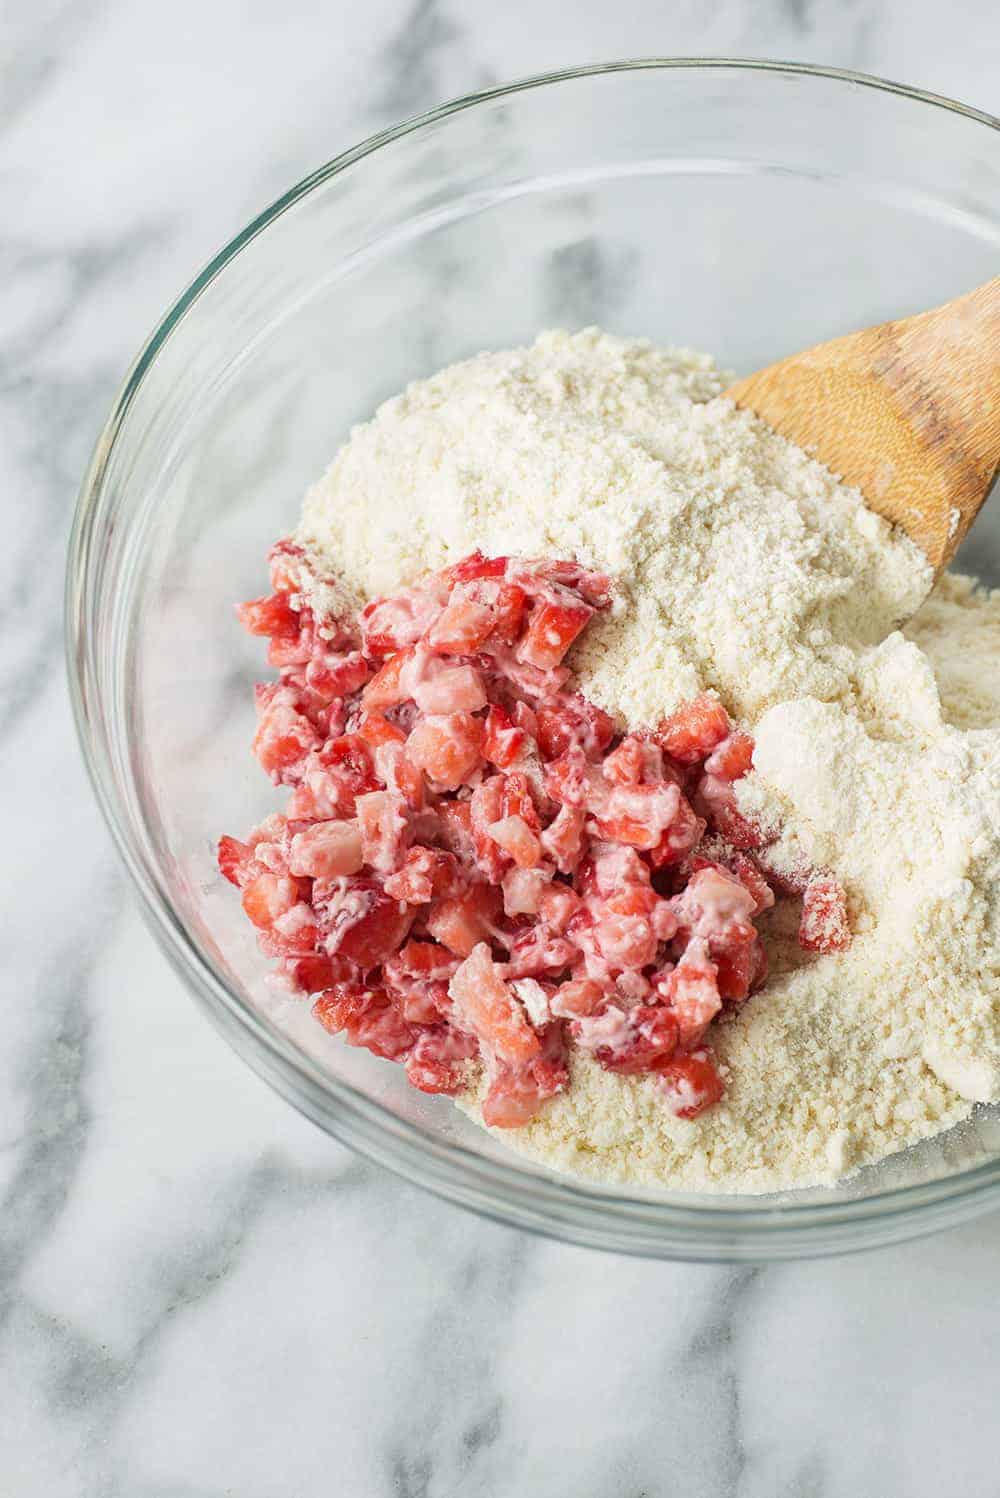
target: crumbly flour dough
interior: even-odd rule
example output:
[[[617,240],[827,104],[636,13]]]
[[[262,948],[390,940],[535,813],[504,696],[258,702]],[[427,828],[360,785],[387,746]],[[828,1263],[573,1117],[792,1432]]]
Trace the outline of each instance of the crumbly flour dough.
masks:
[[[577,557],[615,574],[619,592],[612,618],[595,621],[571,658],[583,691],[633,726],[653,721],[677,702],[711,686],[757,734],[755,769],[739,790],[747,811],[791,828],[774,850],[776,859],[831,868],[848,891],[856,937],[848,953],[810,959],[794,941],[794,910],[781,901],[766,931],[774,976],[737,1016],[714,1026],[713,1043],[729,1078],[725,1102],[692,1122],[666,1112],[651,1080],[614,1075],[576,1054],[572,1086],[527,1127],[501,1135],[510,1145],[554,1167],[610,1182],[749,1192],[826,1182],[953,1124],[978,1101],[1000,1099],[1000,596],[946,576],[927,599],[931,575],[920,554],[813,460],[719,397],[726,380],[707,356],[587,332],[543,334],[530,349],[481,355],[412,386],[355,431],[322,480],[307,495],[297,539],[337,587],[306,578],[303,588],[317,607],[340,609],[480,549]]]

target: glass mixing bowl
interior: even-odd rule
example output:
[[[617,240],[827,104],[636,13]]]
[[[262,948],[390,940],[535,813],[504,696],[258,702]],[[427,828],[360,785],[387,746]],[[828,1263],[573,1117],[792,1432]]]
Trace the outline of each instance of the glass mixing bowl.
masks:
[[[234,624],[233,601],[262,592],[266,548],[295,521],[303,487],[324,468],[352,426],[408,381],[479,350],[528,342],[541,327],[589,325],[710,350],[738,372],[842,331],[935,304],[996,274],[1000,244],[1000,122],[945,100],[857,75],[768,63],[657,60],[570,71],[472,95],[369,139],[294,187],[221,252],[166,315],[131,369],[98,442],[80,499],[68,565],[68,652],[80,734],[98,796],[156,935],[197,998],[237,1051],[289,1100],[343,1142],[435,1192],[502,1221],[589,1245],[652,1256],[736,1260],[820,1254],[888,1242],[957,1222],[1000,1202],[1000,1126],[994,1109],[835,1188],[747,1198],[601,1189],[531,1167],[448,1104],[413,1092],[398,1069],[332,1039],[309,1019],[308,1005],[277,1007],[240,904],[214,871],[213,843],[219,832],[246,829],[277,803],[248,750],[261,649]],[[969,569],[1000,583],[1000,517],[993,506],[965,550]]]

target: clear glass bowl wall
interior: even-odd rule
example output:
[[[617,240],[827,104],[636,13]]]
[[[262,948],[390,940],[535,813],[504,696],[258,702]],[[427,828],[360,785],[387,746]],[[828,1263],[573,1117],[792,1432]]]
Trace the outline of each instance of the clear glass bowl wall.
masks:
[[[924,1232],[1000,1203],[1000,1127],[989,1109],[962,1128],[833,1189],[757,1199],[626,1192],[585,1187],[528,1166],[441,1101],[419,1097],[396,1069],[323,1034],[302,1005],[280,1013],[238,902],[214,872],[213,841],[222,830],[239,833],[277,804],[248,749],[263,651],[234,624],[233,601],[263,592],[266,548],[294,524],[303,490],[325,467],[351,427],[410,380],[478,350],[529,341],[542,326],[587,326],[707,349],[740,373],[842,330],[932,305],[991,277],[1000,263],[1000,138],[995,121],[870,80],[773,65],[648,63],[567,74],[463,100],[357,148],[293,190],[221,253],[165,318],[131,372],[99,443],[82,496],[71,550],[68,607],[70,666],[83,742],[100,798],[159,939],[213,1019],[252,1066],[329,1132],[430,1189],[509,1222],[596,1246],[665,1257],[756,1259],[841,1251]],[[1000,584],[1000,516],[994,503],[964,551],[968,569]]]

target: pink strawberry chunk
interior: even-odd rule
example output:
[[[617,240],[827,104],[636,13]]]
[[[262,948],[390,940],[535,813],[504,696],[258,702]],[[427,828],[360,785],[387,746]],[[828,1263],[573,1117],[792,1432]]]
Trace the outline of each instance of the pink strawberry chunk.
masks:
[[[449,991],[459,1026],[471,1032],[499,1058],[512,1063],[524,1062],[540,1054],[541,1045],[524,1012],[504,980],[485,943],[479,943],[456,971],[449,984]]]

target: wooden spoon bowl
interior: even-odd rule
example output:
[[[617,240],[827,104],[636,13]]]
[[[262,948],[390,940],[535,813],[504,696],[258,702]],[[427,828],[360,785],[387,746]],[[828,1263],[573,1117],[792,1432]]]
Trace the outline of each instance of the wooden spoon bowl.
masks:
[[[792,356],[737,382],[725,393],[740,406],[752,410],[776,431],[805,449],[846,482],[859,488],[869,508],[906,531],[940,574],[950,560],[987,497],[1000,469],[1000,276],[977,289],[930,311],[853,333]]]

